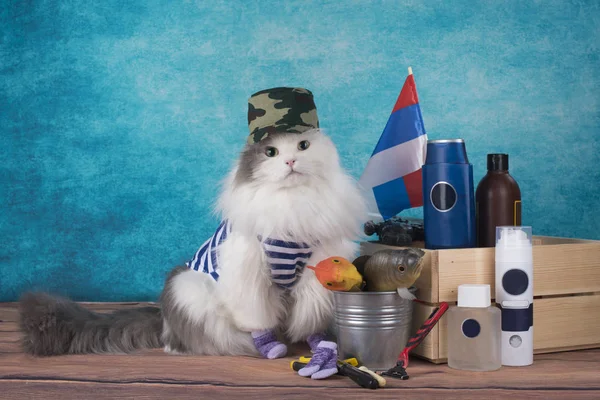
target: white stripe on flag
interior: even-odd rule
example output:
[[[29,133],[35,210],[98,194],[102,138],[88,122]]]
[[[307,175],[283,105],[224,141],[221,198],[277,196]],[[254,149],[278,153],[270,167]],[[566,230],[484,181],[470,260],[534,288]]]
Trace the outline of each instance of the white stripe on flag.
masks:
[[[375,223],[384,221],[384,217],[380,214],[374,194],[373,190],[370,188],[364,188],[364,192],[363,196],[367,204],[368,216],[369,219],[374,221]]]
[[[370,158],[364,172],[359,181],[364,188],[371,188],[404,176],[421,168],[425,161],[426,151],[427,135],[422,135],[412,140],[382,151]]]

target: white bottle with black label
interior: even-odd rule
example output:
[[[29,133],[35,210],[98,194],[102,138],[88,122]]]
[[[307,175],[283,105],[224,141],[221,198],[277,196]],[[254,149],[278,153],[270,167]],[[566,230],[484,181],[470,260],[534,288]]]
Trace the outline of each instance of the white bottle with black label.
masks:
[[[532,234],[531,226],[498,226],[496,230],[495,265],[495,299],[501,310],[502,342],[501,340],[502,366],[524,366],[533,364],[533,267]]]

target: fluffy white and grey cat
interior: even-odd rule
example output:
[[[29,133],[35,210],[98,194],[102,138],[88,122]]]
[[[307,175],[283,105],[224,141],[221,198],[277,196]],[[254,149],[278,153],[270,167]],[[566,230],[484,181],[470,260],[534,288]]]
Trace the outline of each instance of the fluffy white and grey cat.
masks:
[[[216,208],[223,222],[220,237],[214,237],[202,246],[214,245],[214,259],[209,251],[201,261],[202,251],[185,266],[175,268],[167,279],[158,307],[135,308],[107,314],[94,313],[66,299],[43,293],[27,293],[22,297],[20,309],[23,347],[27,352],[39,356],[72,353],[125,353],[144,348],[161,347],[172,353],[220,355],[262,355],[269,358],[280,357],[286,353],[285,344],[275,341],[262,350],[257,338],[275,333],[282,342],[303,341],[326,330],[332,315],[332,295],[316,280],[315,272],[302,268],[334,255],[351,259],[357,255],[357,241],[361,235],[361,225],[367,218],[365,202],[354,180],[343,170],[334,144],[322,131],[315,129],[301,134],[289,133],[273,134],[256,144],[247,145],[224,183]],[[303,255],[293,260],[293,270],[286,276],[277,275],[277,260],[273,261],[265,237],[275,243],[292,243],[291,255],[299,249]]]

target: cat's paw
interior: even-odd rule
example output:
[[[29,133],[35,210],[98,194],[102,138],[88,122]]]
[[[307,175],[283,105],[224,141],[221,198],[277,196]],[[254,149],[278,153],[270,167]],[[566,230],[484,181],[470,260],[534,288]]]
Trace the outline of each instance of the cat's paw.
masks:
[[[297,372],[299,375],[305,377],[310,377],[313,379],[324,379],[330,377],[338,372],[337,363],[338,354],[337,353],[337,344],[334,342],[322,340],[317,346],[308,364]]]
[[[285,344],[278,342],[274,342],[274,343],[271,349],[267,351],[266,358],[271,359],[275,359],[285,357],[287,354],[287,347]]]
[[[287,353],[287,347],[284,343],[279,342],[272,331],[261,331],[257,332],[253,332],[252,335],[255,345],[260,354],[265,358],[270,359],[274,359],[284,357]]]

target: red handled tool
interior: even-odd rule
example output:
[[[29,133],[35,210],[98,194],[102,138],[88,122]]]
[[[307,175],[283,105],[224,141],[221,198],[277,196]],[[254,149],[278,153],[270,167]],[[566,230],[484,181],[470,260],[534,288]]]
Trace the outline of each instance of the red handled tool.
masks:
[[[399,356],[396,365],[381,374],[383,375],[405,380],[409,378],[409,376],[406,371],[409,361],[409,353],[421,343],[448,309],[449,307],[446,302],[442,302],[439,307],[434,310],[428,318],[414,335],[410,337],[404,349]],[[414,300],[418,302],[422,301]]]

